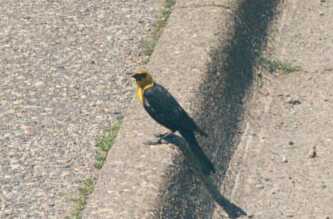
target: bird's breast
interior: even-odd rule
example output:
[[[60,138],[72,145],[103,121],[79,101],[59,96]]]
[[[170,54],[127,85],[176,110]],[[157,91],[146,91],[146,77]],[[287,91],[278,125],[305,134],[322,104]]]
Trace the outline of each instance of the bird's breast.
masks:
[[[139,100],[143,105],[144,101],[144,92],[154,87],[154,83],[151,83],[144,86],[145,87],[137,86],[136,92],[136,95]]]
[[[136,91],[136,95],[139,101],[143,104],[144,98],[143,92],[144,94],[144,92],[142,88],[141,87],[137,87]]]

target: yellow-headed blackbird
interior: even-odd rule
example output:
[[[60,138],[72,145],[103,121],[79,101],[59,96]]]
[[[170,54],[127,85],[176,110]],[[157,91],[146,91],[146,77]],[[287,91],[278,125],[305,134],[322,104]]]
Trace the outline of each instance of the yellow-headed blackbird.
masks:
[[[137,86],[136,90],[136,94],[138,98],[143,105],[145,109],[152,118],[160,124],[169,129],[173,133],[177,130],[187,142],[193,154],[200,163],[201,168],[204,174],[209,175],[212,171],[214,174],[215,170],[213,164],[205,154],[199,145],[194,134],[196,132],[204,136],[208,135],[197,126],[193,119],[187,114],[174,97],[170,94],[166,88],[153,81],[152,77],[146,68],[142,67],[137,69],[132,77],[135,78]]]

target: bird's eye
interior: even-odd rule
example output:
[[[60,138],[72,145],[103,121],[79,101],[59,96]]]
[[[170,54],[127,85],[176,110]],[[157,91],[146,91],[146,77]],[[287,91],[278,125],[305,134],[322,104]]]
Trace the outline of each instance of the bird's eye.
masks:
[[[137,77],[137,80],[141,81],[145,79],[146,76],[144,75],[139,75],[141,76]]]

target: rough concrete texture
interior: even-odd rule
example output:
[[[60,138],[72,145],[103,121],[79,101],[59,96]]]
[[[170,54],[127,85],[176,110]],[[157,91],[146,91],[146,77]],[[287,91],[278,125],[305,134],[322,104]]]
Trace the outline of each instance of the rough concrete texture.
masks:
[[[333,146],[333,125],[332,121],[333,107],[333,93],[332,89],[333,79],[333,2],[324,0],[320,1],[297,1],[283,1],[279,9],[280,13],[270,32],[270,42],[266,49],[265,55],[300,66],[302,70],[288,74],[279,71],[270,76],[268,72],[264,72],[267,78],[263,80],[263,87],[256,90],[249,107],[249,118],[246,123],[246,131],[239,146],[231,168],[240,170],[235,176],[236,182],[231,196],[255,218],[262,219],[282,219],[286,218],[309,219],[326,219],[333,218]]]
[[[149,32],[159,12],[161,2],[153,0],[135,0],[131,1],[115,0],[101,1],[79,0],[68,0],[12,1],[0,0],[0,163],[0,218],[63,218],[64,214],[72,207],[72,199],[77,197],[78,189],[83,179],[95,176],[95,141],[110,124],[123,113],[132,97],[132,85],[129,79],[132,69],[142,61],[142,41]]]

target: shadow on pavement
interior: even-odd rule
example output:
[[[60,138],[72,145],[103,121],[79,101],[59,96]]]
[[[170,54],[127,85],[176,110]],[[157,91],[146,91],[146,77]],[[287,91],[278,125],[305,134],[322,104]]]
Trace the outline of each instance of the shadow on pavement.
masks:
[[[255,0],[257,1],[243,0],[234,14],[234,26],[232,35],[227,42],[223,42],[219,47],[212,50],[211,55],[211,62],[208,66],[208,73],[205,81],[201,84],[200,92],[203,100],[201,104],[204,110],[195,116],[196,120],[200,125],[210,135],[207,139],[199,138],[200,143],[214,163],[218,172],[214,177],[214,183],[219,188],[223,181],[231,159],[239,140],[244,109],[244,99],[249,92],[254,79],[254,67],[262,49],[266,44],[268,31],[271,22],[275,16],[280,0]],[[181,168],[174,168],[167,174],[170,174],[167,189],[162,195],[161,199],[160,208],[156,214],[157,218],[212,218],[215,206],[213,200],[203,185],[205,182],[190,171],[189,166],[189,162],[180,159],[175,161]]]

